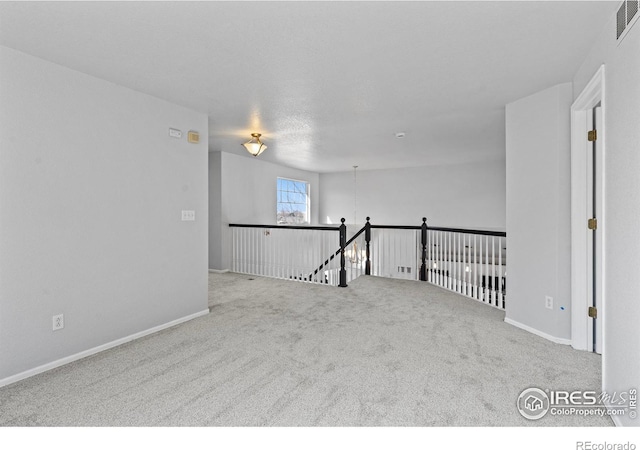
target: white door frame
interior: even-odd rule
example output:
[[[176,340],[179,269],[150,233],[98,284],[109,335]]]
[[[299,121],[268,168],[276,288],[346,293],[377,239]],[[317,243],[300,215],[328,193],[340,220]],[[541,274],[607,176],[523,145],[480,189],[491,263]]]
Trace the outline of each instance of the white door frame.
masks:
[[[604,344],[606,332],[604,324],[605,306],[604,287],[605,283],[604,232],[606,224],[605,219],[604,191],[606,134],[604,129],[606,113],[605,96],[605,66],[602,65],[575,101],[571,107],[571,303],[572,307],[571,316],[572,346],[577,349],[589,351],[593,350],[592,331],[592,321],[587,314],[587,310],[591,303],[588,285],[592,275],[593,268],[588,256],[589,231],[587,227],[587,219],[591,217],[586,194],[588,190],[588,158],[590,154],[591,143],[586,140],[589,118],[592,109],[600,102],[603,122],[598,125],[598,140],[602,142],[596,155],[596,162],[600,175],[596,181],[603,214],[598,219],[598,235],[596,251],[601,264],[598,268],[601,275],[596,294],[602,301],[602,311],[598,311],[598,323]],[[603,349],[603,365],[605,356]]]

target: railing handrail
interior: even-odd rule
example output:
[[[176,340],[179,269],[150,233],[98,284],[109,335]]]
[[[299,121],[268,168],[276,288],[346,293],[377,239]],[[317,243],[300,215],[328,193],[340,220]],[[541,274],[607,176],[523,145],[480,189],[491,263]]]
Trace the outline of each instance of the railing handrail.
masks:
[[[366,230],[366,225],[365,225],[355,234],[348,240],[346,241],[345,246],[347,246],[349,245]]]
[[[498,231],[482,230],[468,229],[456,228],[438,227],[426,226],[430,230],[439,231],[460,233],[467,234],[473,234],[491,236],[502,237],[506,237],[506,232]]]
[[[279,225],[275,224],[271,225],[261,224],[242,224],[230,223],[229,227],[247,228],[290,229],[316,230],[327,231],[339,231],[339,226],[334,227],[330,226],[295,225]],[[460,233],[467,234],[472,234],[501,237],[506,237],[506,232],[498,231],[470,229],[442,227],[435,227],[427,225],[428,230]],[[420,230],[422,226],[402,225],[378,225],[370,224],[371,229],[393,229]],[[360,234],[364,231],[364,227],[345,244],[348,245]]]
[[[281,225],[273,224],[275,225],[255,224],[239,224],[231,223],[228,227],[247,228],[254,228],[283,229],[299,229],[310,230],[333,231],[339,231],[339,227],[320,226],[302,225]]]
[[[485,230],[469,229],[457,228],[439,227],[435,227],[427,225],[427,229],[429,230],[470,234],[485,235],[489,236],[506,237],[506,232],[499,231]],[[390,225],[373,225],[372,223],[371,228],[374,229],[397,229],[416,230],[420,230],[421,226]]]
[[[342,249],[338,248],[335,252],[330,255],[315,271],[310,274],[310,278],[318,274],[319,271],[321,270],[331,261],[337,256],[339,255]],[[366,230],[366,224],[351,238],[345,243],[345,247],[349,245]]]
[[[422,226],[402,225],[376,225],[372,224],[370,225],[371,229],[403,229],[416,230],[420,230]]]
[[[310,278],[318,274],[317,273],[338,255],[341,251],[341,249],[338,249],[335,253],[331,254],[314,272],[310,274]]]

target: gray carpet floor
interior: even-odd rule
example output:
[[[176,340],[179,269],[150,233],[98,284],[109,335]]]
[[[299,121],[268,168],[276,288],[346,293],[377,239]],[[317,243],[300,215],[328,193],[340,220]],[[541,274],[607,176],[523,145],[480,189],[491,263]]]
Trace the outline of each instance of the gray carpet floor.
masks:
[[[609,418],[548,415],[539,421],[527,421],[516,411],[516,400],[522,389],[533,386],[552,389],[600,389],[600,356],[553,343],[502,322],[505,313],[426,283],[369,277],[361,277],[342,288],[231,274],[210,274],[210,314],[0,389],[0,426],[16,426],[611,426]]]

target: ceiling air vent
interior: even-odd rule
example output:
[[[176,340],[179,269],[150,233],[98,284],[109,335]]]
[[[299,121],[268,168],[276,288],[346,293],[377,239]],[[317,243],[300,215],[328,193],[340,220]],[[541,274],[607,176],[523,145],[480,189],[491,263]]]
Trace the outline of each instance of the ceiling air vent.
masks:
[[[640,6],[640,0],[627,0],[622,3],[616,15],[616,34],[617,40],[621,40],[628,31],[628,30],[638,18],[638,13]]]

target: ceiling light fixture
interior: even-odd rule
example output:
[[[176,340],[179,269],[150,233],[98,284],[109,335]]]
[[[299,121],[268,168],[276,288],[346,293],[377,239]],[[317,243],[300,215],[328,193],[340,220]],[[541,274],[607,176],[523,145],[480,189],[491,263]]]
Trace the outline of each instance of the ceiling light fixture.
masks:
[[[267,149],[267,146],[263,144],[260,140],[261,134],[259,133],[251,133],[252,139],[246,143],[242,144],[246,149],[249,153],[255,157],[259,156],[263,151]]]

